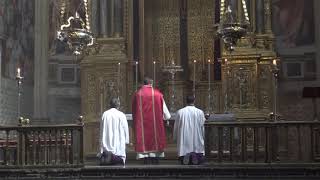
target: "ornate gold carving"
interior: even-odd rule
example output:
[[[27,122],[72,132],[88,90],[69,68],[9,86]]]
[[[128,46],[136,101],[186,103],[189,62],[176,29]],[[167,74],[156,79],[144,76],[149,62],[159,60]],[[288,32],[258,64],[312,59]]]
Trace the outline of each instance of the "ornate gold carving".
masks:
[[[208,74],[207,64],[208,59],[213,59],[213,39],[211,29],[214,17],[214,2],[207,0],[188,0],[188,54],[189,56],[188,63],[192,68],[193,60],[197,60],[196,67],[196,72],[193,72],[193,68],[189,77],[191,81],[194,73],[195,73],[197,79],[202,81],[207,80]]]

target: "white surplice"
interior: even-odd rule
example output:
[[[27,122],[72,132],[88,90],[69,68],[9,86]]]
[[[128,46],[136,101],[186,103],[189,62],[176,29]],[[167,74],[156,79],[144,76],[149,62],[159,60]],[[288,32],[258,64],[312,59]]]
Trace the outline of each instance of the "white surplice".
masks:
[[[103,113],[101,120],[100,127],[100,153],[107,152],[111,152],[115,155],[120,156],[125,162],[126,156],[126,144],[129,144],[129,136],[128,125],[127,120],[125,114],[115,108],[111,108]]]
[[[203,111],[199,109],[194,106],[187,106],[177,111],[174,127],[174,139],[177,140],[177,144],[178,156],[184,156],[188,153],[192,152],[199,153],[203,153],[204,155],[204,127],[205,117]]]

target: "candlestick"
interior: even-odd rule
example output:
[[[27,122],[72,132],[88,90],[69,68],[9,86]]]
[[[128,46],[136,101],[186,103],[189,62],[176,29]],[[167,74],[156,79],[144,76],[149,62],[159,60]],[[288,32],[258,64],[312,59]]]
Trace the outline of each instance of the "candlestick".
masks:
[[[194,60],[193,63],[194,61],[193,66],[193,95],[195,98],[195,89],[196,75],[196,62],[198,61]]]
[[[211,61],[212,60],[208,59],[208,109],[209,107],[208,112],[210,115],[211,111],[211,77],[210,73],[211,75],[210,70],[210,65]]]
[[[16,77],[18,88],[18,119],[20,118],[21,108],[21,96],[22,94],[21,89],[23,77],[21,75],[21,69],[19,68],[17,68],[17,72]]]
[[[138,86],[138,61],[136,61],[135,64],[135,89],[137,92]]]
[[[117,94],[118,92],[118,99],[120,96],[120,83],[121,69],[121,64],[119,61],[118,66],[118,71],[117,84],[118,87],[117,92],[118,90]]]
[[[154,84],[153,84],[155,88],[156,86],[156,61],[153,61],[153,80]]]
[[[166,60],[165,53],[165,41],[163,39],[163,65],[165,65],[165,58]]]
[[[211,77],[210,73],[211,75],[210,69],[210,65],[211,61],[212,60],[208,59],[208,77],[209,87],[209,91],[211,87],[210,88],[211,81]]]

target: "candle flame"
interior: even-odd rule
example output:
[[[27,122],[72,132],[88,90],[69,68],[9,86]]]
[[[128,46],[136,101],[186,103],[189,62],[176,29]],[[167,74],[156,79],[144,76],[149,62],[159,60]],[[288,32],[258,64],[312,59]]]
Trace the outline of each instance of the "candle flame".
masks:
[[[138,65],[138,61],[136,61],[135,64]]]
[[[17,77],[21,77],[21,72],[20,74],[21,70],[20,68],[17,68]]]
[[[122,64],[120,63],[119,61],[118,65]]]
[[[273,65],[277,65],[277,60],[274,59],[273,61]]]
[[[156,64],[156,61],[153,61],[153,64]]]
[[[195,63],[198,61],[194,60],[194,64]]]
[[[229,60],[226,58],[225,61],[226,62]]]
[[[212,60],[208,59],[208,63],[212,62],[210,61]]]

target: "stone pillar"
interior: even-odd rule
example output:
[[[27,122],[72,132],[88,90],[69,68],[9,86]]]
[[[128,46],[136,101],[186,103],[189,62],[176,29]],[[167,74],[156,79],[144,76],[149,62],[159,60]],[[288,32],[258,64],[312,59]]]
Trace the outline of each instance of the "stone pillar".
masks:
[[[259,34],[263,33],[264,25],[264,13],[263,0],[256,0],[256,23],[255,30],[256,28],[256,33],[260,33]]]
[[[48,118],[48,111],[47,113],[48,105],[47,101],[48,91],[48,43],[49,15],[48,16],[49,10],[49,0],[35,0],[35,40],[34,47],[35,51],[34,52],[34,112],[33,117],[35,120],[35,122],[46,123]]]

